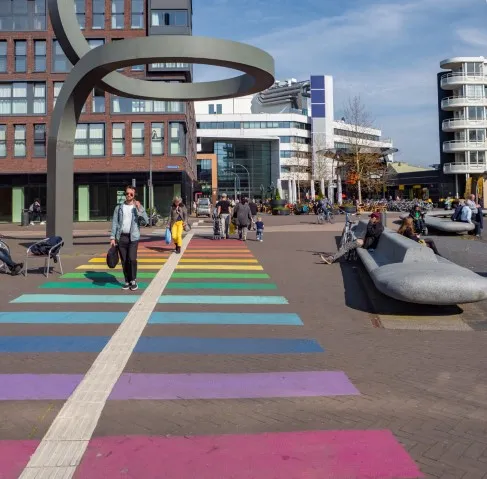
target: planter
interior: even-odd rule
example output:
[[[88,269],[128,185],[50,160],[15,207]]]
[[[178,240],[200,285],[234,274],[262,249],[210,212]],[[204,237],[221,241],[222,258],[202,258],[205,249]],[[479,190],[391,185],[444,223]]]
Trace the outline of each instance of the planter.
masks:
[[[275,200],[271,200],[270,204],[272,209],[279,207],[283,207],[286,206],[287,202],[287,200],[277,200],[273,199]]]

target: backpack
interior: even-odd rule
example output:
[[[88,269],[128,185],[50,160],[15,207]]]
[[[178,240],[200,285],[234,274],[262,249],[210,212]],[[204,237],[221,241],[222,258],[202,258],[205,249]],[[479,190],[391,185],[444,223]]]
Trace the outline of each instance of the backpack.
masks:
[[[455,210],[451,217],[451,220],[454,221],[460,221],[462,211],[464,206],[462,205],[458,205]]]
[[[54,236],[47,239],[42,243],[33,245],[31,248],[31,255],[47,256],[51,248],[53,248],[56,244],[60,243],[51,253],[51,258],[54,258],[58,254],[60,250],[63,245],[61,236]]]

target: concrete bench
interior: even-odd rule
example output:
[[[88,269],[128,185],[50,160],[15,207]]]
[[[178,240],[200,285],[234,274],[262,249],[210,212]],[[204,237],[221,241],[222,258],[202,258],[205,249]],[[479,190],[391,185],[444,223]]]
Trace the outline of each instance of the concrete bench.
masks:
[[[425,215],[425,223],[428,228],[432,228],[437,230],[451,233],[464,234],[475,229],[475,225],[473,224],[457,221],[453,221],[449,218],[442,218],[429,215]]]
[[[376,287],[381,293],[398,300],[413,303],[435,305],[450,305],[475,302],[487,299],[487,279],[469,270],[438,256],[429,248],[386,228],[381,237],[376,250],[370,251],[360,248],[356,251]],[[365,233],[367,222],[362,220],[355,228],[355,235],[362,238]]]

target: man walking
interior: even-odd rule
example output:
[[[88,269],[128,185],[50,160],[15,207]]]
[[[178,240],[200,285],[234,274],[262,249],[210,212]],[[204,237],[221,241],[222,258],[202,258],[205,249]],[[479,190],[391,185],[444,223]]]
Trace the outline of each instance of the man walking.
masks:
[[[221,200],[216,204],[217,210],[217,214],[221,221],[221,233],[224,239],[229,239],[229,222],[231,211],[231,203],[228,201],[226,192],[221,195]]]
[[[139,201],[135,200],[136,190],[132,185],[125,188],[125,201],[116,206],[113,214],[111,238],[111,246],[117,245],[122,264],[125,279],[125,283],[122,289],[134,291],[138,289],[137,280],[137,256],[138,244],[140,237],[140,226],[146,226],[149,220],[146,211]]]
[[[250,212],[251,210],[252,219],[251,223],[249,226],[249,230],[254,229],[255,229],[255,224],[256,218],[258,211],[258,207],[254,199],[252,199],[249,204]]]

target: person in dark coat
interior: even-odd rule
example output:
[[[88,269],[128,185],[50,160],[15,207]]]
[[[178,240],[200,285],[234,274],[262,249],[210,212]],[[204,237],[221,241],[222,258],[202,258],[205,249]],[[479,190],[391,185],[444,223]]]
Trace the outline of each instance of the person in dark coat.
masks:
[[[237,204],[234,210],[234,217],[236,221],[236,225],[238,229],[239,237],[240,240],[246,241],[247,237],[248,226],[252,221],[252,216],[251,211],[246,198],[242,198],[241,202]]]
[[[250,224],[249,225],[249,230],[255,229],[255,222],[258,211],[258,207],[254,200],[251,200],[249,203],[249,207],[251,212],[252,218],[252,220]]]

